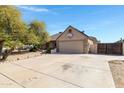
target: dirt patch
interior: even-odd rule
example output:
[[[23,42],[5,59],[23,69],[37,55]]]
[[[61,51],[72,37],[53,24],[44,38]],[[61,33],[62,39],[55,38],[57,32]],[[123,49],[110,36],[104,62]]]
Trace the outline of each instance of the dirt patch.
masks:
[[[109,61],[110,68],[112,73],[115,84],[116,87],[119,88],[124,88],[124,60],[111,60],[113,61]]]

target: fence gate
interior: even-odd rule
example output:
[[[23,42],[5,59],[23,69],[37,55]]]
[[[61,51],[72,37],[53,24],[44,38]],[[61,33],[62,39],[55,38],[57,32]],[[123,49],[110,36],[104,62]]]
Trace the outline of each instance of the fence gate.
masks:
[[[98,54],[111,54],[122,55],[123,53],[123,44],[121,43],[99,43],[97,47],[97,50]]]

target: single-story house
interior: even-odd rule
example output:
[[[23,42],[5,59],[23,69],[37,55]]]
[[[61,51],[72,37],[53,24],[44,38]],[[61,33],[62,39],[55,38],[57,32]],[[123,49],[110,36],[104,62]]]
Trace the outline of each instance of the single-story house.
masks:
[[[57,52],[62,53],[97,53],[97,44],[98,42],[96,38],[91,36],[86,35],[84,32],[85,31],[81,31],[71,26],[68,26],[65,30],[64,32],[60,32],[56,34],[51,36],[51,41],[49,42],[49,46],[47,43],[46,47],[48,47],[48,46],[53,49],[56,48]]]

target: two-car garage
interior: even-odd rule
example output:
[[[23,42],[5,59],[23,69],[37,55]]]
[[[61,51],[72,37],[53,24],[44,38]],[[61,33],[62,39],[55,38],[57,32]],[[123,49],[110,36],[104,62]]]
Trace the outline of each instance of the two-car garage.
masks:
[[[78,40],[79,41],[76,40],[74,41],[61,41],[58,43],[59,49],[58,49],[60,53],[83,53],[83,42]]]

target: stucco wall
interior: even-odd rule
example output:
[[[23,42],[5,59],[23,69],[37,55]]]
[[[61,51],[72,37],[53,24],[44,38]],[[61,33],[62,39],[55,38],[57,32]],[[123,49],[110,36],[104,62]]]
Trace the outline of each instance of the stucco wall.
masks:
[[[49,47],[53,49],[56,48],[56,41],[51,41],[49,45]]]
[[[96,47],[95,49],[96,45],[94,45],[94,42],[92,40],[88,39],[88,37],[84,35],[83,34],[83,33],[77,31],[77,30],[70,28],[69,28],[56,40],[57,46],[57,51],[60,51],[59,47],[60,48],[64,48],[65,46],[65,52],[66,50],[67,49],[71,49],[69,50],[73,51],[73,47],[75,52],[75,47],[80,48],[79,50],[78,48],[78,52],[80,49],[81,53],[87,53],[91,52],[92,53],[96,53]],[[71,29],[72,38],[68,38],[67,35],[69,33],[69,29]],[[60,44],[62,42],[66,42],[70,43],[68,42],[72,42],[70,44],[72,45],[65,45],[63,44],[68,44],[66,43],[61,44],[61,47]],[[78,43],[74,43],[75,41],[79,42]],[[77,41],[82,41],[80,42]],[[68,48],[66,48],[67,46]],[[81,46],[83,47],[80,47]]]
[[[87,53],[87,51],[88,50],[84,49],[84,45],[87,45],[83,43],[85,43],[84,40],[88,38],[80,32],[79,32],[74,29],[70,28],[68,28],[56,41],[57,46],[57,50],[58,52],[63,51],[64,51],[63,49],[61,50],[58,48],[65,48],[65,52],[66,52],[66,50],[71,52],[71,51],[76,53],[76,51],[77,49],[77,52],[82,53]],[[68,38],[67,35],[69,33],[69,29],[71,29],[72,37],[73,38]],[[66,43],[67,41],[69,44]],[[64,43],[61,42],[66,42]]]
[[[92,40],[88,39],[88,41],[89,53],[95,53],[96,55],[97,51],[97,43],[93,42]]]
[[[70,28],[68,28],[67,31],[66,31],[56,40],[60,41],[71,40],[82,40],[88,37],[86,37],[86,36],[75,30]],[[69,34],[68,30],[71,29],[72,31],[72,35],[73,35],[71,39],[67,37],[68,32]]]
[[[86,38],[82,41],[83,43],[83,53],[84,53],[88,54],[89,52],[89,48],[88,39]]]

